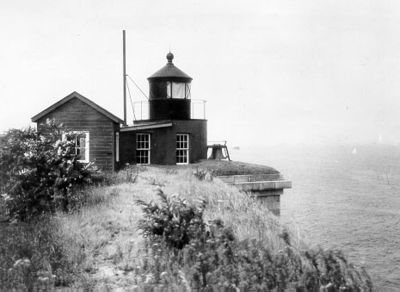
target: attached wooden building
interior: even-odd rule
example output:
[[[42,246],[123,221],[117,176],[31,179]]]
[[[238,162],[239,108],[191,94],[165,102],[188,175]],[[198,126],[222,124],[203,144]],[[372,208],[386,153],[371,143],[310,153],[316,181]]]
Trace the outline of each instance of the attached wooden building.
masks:
[[[114,170],[116,167],[115,154],[116,156],[116,134],[120,129],[120,125],[124,121],[117,117],[98,105],[77,92],[73,92],[59,101],[33,117],[32,121],[36,123],[40,131],[41,125],[45,123],[47,119],[53,119],[63,124],[66,129],[83,133],[77,139],[77,148],[80,152],[82,162],[93,162],[99,167],[104,170]]]
[[[120,168],[127,164],[186,164],[196,162],[207,157],[207,119],[194,119],[191,112],[190,85],[192,78],[180,70],[172,62],[173,56],[170,52],[167,56],[168,62],[164,67],[148,78],[150,87],[149,104],[149,119],[134,120],[133,125],[126,126],[123,120],[117,117],[87,98],[75,91],[33,117],[32,121],[37,123],[39,129],[49,119],[53,119],[63,124],[67,130],[80,132],[76,139],[76,153],[80,155],[82,162],[93,162],[102,169],[108,171]]]

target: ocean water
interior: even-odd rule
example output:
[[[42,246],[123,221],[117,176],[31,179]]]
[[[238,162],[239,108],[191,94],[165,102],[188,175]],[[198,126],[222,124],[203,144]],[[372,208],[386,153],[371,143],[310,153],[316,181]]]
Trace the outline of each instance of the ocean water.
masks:
[[[353,145],[351,146],[314,146],[242,147],[238,150],[230,149],[232,159],[242,161],[268,165],[277,169],[288,179],[292,181],[293,187],[281,196],[281,221],[291,224],[308,243],[326,248],[340,248],[352,262],[367,269],[377,287],[396,287],[400,292],[400,146],[376,145]]]

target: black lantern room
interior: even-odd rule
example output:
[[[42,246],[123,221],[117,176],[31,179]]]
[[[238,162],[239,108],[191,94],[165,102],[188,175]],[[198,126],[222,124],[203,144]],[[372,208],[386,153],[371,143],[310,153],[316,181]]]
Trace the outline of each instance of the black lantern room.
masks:
[[[175,66],[172,61],[173,61],[174,56],[170,51],[167,55],[167,64],[148,78],[150,91],[149,97],[150,105],[150,120],[190,120],[190,114],[191,103],[190,96],[191,94],[190,89],[192,78]]]

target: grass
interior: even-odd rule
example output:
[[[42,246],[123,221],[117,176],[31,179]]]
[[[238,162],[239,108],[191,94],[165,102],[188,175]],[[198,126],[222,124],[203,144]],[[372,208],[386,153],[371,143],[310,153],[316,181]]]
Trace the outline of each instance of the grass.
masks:
[[[135,270],[142,260],[138,255],[143,247],[143,240],[136,227],[138,220],[142,218],[142,211],[134,202],[139,199],[147,201],[158,199],[156,195],[158,188],[162,188],[166,194],[179,194],[194,203],[201,197],[207,200],[209,204],[205,214],[207,220],[221,218],[227,225],[232,227],[240,239],[251,238],[261,239],[268,245],[277,250],[284,248],[284,241],[278,236],[282,232],[282,228],[275,217],[262,205],[257,204],[254,200],[232,187],[226,185],[218,180],[212,181],[199,181],[192,174],[191,169],[173,170],[165,168],[148,167],[139,174],[136,183],[123,183],[113,187],[114,192],[118,194],[107,203],[103,203],[95,208],[85,207],[79,212],[68,215],[60,214],[57,218],[64,230],[64,236],[69,238],[69,242],[73,242],[79,246],[84,246],[86,259],[83,265],[86,277],[91,279],[91,286],[98,288],[105,286],[109,288],[128,287],[136,284],[142,280],[134,278]]]
[[[196,164],[194,164],[191,166],[203,168],[209,171],[212,171],[214,175],[218,176],[233,175],[258,174],[278,174],[279,172],[273,168],[268,166],[255,164],[247,163],[236,161],[212,160],[204,160]]]
[[[41,222],[33,222],[25,226],[19,223],[0,227],[0,232],[8,235],[0,237],[0,284],[13,285],[18,282],[20,286],[30,281],[38,286],[38,272],[45,272],[57,276],[48,280],[47,285],[57,284],[88,289],[117,288],[128,288],[146,282],[146,277],[140,274],[140,269],[146,259],[143,239],[137,228],[137,223],[142,217],[142,212],[135,202],[139,199],[144,201],[157,200],[157,192],[160,187],[167,195],[178,194],[194,204],[200,198],[204,198],[208,203],[205,214],[207,220],[219,218],[223,220],[226,226],[231,227],[238,239],[258,239],[274,253],[278,253],[288,245],[282,236],[283,232],[289,233],[292,246],[298,250],[307,249],[306,245],[296,236],[297,233],[282,226],[276,217],[271,214],[266,207],[235,188],[227,185],[217,179],[211,180],[198,180],[193,174],[193,167],[147,167],[133,168],[122,171],[112,179],[118,183],[112,186],[87,189],[87,200],[80,210],[68,214],[60,213]],[[10,278],[7,273],[17,260],[26,258],[31,259],[31,266],[17,278]],[[240,163],[228,163],[220,175],[235,172],[262,171],[263,167],[253,166],[244,166]],[[25,243],[10,250],[10,246],[21,240]],[[205,168],[213,166],[205,161],[198,165]],[[30,254],[24,254],[22,250],[29,250]],[[43,234],[48,234],[47,239]],[[53,267],[58,267],[58,272]]]
[[[279,174],[279,171],[269,166],[247,163],[237,161],[215,160],[202,160],[202,161],[184,166],[168,165],[157,165],[158,168],[162,168],[167,169],[172,171],[176,170],[189,169],[199,169],[207,171],[211,173],[215,176],[239,175],[254,174]]]

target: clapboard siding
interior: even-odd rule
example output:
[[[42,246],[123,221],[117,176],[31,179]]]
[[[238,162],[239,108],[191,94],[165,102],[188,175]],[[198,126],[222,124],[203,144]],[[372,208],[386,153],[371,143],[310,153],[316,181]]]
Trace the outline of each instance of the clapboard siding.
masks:
[[[46,119],[54,119],[58,122],[62,123],[67,130],[76,131],[87,131],[90,133],[89,152],[90,161],[95,163],[100,168],[107,171],[115,169],[115,132],[119,130],[119,124],[113,121],[87,104],[77,98],[73,98],[52,111],[38,120],[38,127],[46,121]]]

